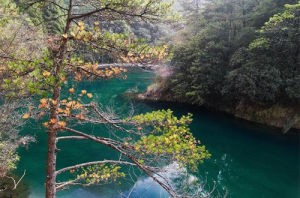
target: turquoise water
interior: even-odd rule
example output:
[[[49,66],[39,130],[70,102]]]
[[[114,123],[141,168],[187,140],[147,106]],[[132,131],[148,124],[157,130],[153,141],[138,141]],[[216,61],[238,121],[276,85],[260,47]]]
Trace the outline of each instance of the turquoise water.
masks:
[[[284,136],[277,130],[264,127],[240,120],[224,114],[184,105],[160,103],[146,103],[131,101],[123,94],[130,89],[142,91],[153,82],[155,77],[153,73],[143,71],[133,70],[128,75],[128,80],[115,79],[108,81],[84,82],[79,85],[81,89],[85,89],[93,93],[97,93],[96,99],[101,103],[113,109],[118,113],[124,115],[130,110],[132,104],[137,114],[153,110],[170,108],[179,116],[190,112],[194,114],[194,120],[191,127],[194,134],[205,145],[213,156],[199,167],[199,171],[192,175],[205,183],[207,192],[216,185],[215,195],[219,194],[234,198],[295,198],[300,197],[299,164],[299,136],[295,132]],[[38,141],[30,145],[28,149],[20,149],[21,160],[18,166],[17,173],[21,174],[25,168],[27,172],[22,184],[28,188],[20,197],[40,198],[44,196],[44,190],[46,155],[46,133],[33,122],[24,128],[23,133],[34,135]],[[130,191],[133,186],[135,187],[130,197],[135,198],[139,197],[146,198],[167,197],[166,193],[149,178],[137,172],[132,179],[122,180],[122,184],[114,184],[84,188],[73,188],[68,191],[58,193],[58,198],[108,198],[121,197]],[[103,146],[85,141],[72,141],[66,140],[57,144],[61,151],[58,155],[57,167],[60,168],[78,163],[112,158],[118,155]],[[82,130],[90,133],[107,134],[107,128],[100,127],[85,126]]]

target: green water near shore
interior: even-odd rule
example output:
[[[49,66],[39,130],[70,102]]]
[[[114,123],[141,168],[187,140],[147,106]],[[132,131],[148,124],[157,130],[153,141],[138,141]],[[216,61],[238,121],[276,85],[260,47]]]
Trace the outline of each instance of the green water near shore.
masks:
[[[199,167],[199,171],[192,175],[207,183],[206,189],[212,188],[215,182],[217,191],[224,195],[228,193],[227,197],[238,198],[295,198],[300,197],[300,187],[299,136],[296,132],[284,135],[277,130],[255,125],[221,113],[211,112],[198,108],[184,105],[160,103],[146,103],[129,100],[124,94],[128,90],[142,91],[153,82],[155,77],[153,73],[136,70],[129,72],[127,80],[117,79],[106,81],[84,82],[79,85],[81,89],[85,89],[94,94],[99,102],[113,109],[118,113],[125,115],[133,106],[136,114],[159,109],[171,109],[179,116],[190,112],[194,114],[194,120],[191,127],[194,134],[205,145],[213,156]],[[23,193],[24,197],[39,198],[44,196],[44,190],[46,155],[46,134],[44,129],[37,127],[36,123],[31,123],[23,129],[23,133],[34,135],[38,141],[30,145],[28,149],[20,149],[21,160],[18,165],[17,173],[21,174],[26,168],[26,176],[22,182],[29,188]],[[66,192],[57,193],[59,198],[102,197],[100,198],[121,197],[120,193],[126,193],[135,185],[135,189],[131,196],[132,198],[139,197],[145,198],[168,197],[163,191],[148,178],[142,175],[137,175],[134,182],[122,181],[122,184],[98,186],[87,188],[73,188]],[[65,141],[58,144],[60,150],[57,164],[59,168],[93,160],[110,159],[117,156],[117,154],[102,146],[85,141]],[[108,132],[106,128],[95,128],[86,126],[82,129],[92,134],[100,130],[104,133]]]

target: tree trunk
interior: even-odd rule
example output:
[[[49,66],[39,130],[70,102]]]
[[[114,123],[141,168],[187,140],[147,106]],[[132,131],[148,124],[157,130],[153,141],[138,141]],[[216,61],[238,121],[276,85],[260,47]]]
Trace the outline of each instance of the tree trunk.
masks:
[[[56,198],[56,154],[57,150],[56,145],[56,138],[58,131],[57,123],[49,124],[48,137],[48,143],[46,171],[46,198]],[[60,104],[59,101],[60,99],[61,85],[59,84],[60,80],[59,74],[64,58],[68,39],[64,38],[61,43],[60,47],[58,51],[53,53],[54,55],[55,65],[54,63],[55,71],[54,75],[56,78],[56,86],[55,86],[52,98],[56,103],[51,105],[50,116],[50,120],[54,118],[57,122],[58,120],[57,110]],[[64,31],[64,34],[67,34],[69,30],[71,21],[70,19],[72,11],[72,4],[73,0],[69,0],[68,14]]]
[[[56,186],[55,188],[56,180],[56,172],[55,174],[56,168],[56,138],[57,132],[54,130],[49,130],[48,133],[48,146],[47,157],[47,161],[46,168],[47,166],[46,187],[46,198],[55,198],[56,192]]]
[[[55,198],[56,194],[56,150],[57,152],[56,143],[56,137],[58,132],[57,123],[53,123],[49,125],[48,136],[48,143],[46,171],[46,198]],[[58,106],[59,108],[59,103],[57,102],[56,104],[52,104],[51,106],[50,119],[54,119],[58,120],[57,112]],[[52,99],[59,102],[61,86],[58,86],[54,89],[54,93]]]

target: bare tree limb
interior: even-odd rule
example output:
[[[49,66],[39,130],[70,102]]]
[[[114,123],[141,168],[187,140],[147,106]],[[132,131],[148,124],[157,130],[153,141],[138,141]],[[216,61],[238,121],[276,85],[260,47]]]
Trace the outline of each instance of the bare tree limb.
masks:
[[[124,155],[133,162],[143,171],[156,182],[161,186],[174,198],[179,197],[176,193],[174,189],[161,181],[152,174],[154,174],[153,170],[150,170],[146,167],[140,163],[139,163],[137,159],[136,159],[132,156],[126,152],[125,152],[119,147],[101,137],[97,138],[81,132],[70,128],[64,127],[63,129],[70,132],[87,138],[88,139],[93,141],[107,146],[119,152]]]
[[[15,190],[16,189],[18,185],[24,177],[26,173],[26,170],[24,170],[24,172],[20,179],[16,182],[16,181],[13,177],[7,176],[4,177],[11,179],[13,182],[13,186],[12,190]]]
[[[92,15],[103,11],[107,9],[109,8],[107,7],[111,4],[108,4],[104,7],[99,9],[93,10],[93,11],[78,15],[72,15],[74,16],[70,17],[70,21],[77,19],[88,17]]]

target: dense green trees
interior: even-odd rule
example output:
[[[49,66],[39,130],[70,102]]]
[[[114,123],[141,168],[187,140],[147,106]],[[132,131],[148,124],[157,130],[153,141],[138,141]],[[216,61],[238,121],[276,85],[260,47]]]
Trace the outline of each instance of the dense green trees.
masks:
[[[246,50],[243,55],[244,57],[234,57],[242,60],[242,66],[229,72],[226,78],[224,89],[222,90],[224,94],[230,95],[231,93],[235,93],[235,96],[240,96],[245,100],[249,100],[253,102],[274,102],[278,101],[282,103],[285,102],[299,102],[299,79],[300,72],[299,57],[299,32],[300,4],[294,5],[286,5],[284,12],[274,15],[258,32],[258,38],[253,41]]]
[[[174,72],[169,81],[169,87],[176,100],[198,104],[208,103],[213,104],[219,103],[236,104],[240,102],[251,103],[266,105],[277,103],[284,104],[300,104],[299,91],[299,76],[300,72],[299,57],[299,26],[300,4],[295,1],[266,0],[262,1],[243,0],[217,1],[213,0],[206,2],[205,6],[197,14],[187,20],[189,24],[187,28],[189,33],[184,32],[176,38],[182,40],[182,44],[175,46],[172,64]],[[285,3],[295,3],[290,5]]]

